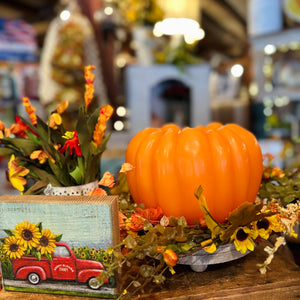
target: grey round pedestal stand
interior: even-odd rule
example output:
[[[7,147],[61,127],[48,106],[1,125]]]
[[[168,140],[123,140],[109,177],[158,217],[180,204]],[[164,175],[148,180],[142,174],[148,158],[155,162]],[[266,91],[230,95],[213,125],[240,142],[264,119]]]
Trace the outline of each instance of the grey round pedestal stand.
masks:
[[[247,251],[243,255],[241,252],[237,251],[233,243],[230,244],[222,245],[213,253],[209,253],[203,250],[200,250],[188,256],[180,257],[177,264],[189,265],[193,271],[197,272],[201,272],[205,271],[208,265],[222,263],[238,259],[248,254],[251,251]]]

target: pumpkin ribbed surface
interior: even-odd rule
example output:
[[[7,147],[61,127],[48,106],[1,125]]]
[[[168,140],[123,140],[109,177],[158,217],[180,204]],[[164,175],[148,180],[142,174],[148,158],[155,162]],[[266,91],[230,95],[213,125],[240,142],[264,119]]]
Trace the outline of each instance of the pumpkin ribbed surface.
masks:
[[[147,128],[141,131],[133,137],[128,146],[126,153],[126,161],[134,166],[134,170],[127,173],[128,184],[133,200],[137,203],[143,203],[148,208],[160,206],[167,216],[185,216],[188,222],[192,223],[202,218],[203,214],[194,193],[201,184],[208,208],[212,216],[219,222],[224,222],[228,216],[230,212],[246,201],[254,202],[260,185],[263,168],[261,149],[255,137],[252,133],[236,124],[223,125],[219,123],[212,123],[205,127],[189,128],[180,129],[176,124],[168,124],[160,128]]]

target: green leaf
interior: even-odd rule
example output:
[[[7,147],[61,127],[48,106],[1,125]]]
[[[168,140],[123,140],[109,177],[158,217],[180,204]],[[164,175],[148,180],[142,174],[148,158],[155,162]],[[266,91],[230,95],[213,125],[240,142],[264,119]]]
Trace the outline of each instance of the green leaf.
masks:
[[[4,232],[9,236],[13,236],[14,234],[12,230],[8,229],[4,229]]]
[[[33,165],[32,165],[29,167],[32,172],[40,179],[40,183],[36,185],[36,188],[42,188],[48,184],[50,183],[51,185],[56,186],[61,186],[61,183],[58,181],[56,176],[55,175],[42,168],[44,167],[42,165],[41,168],[39,168]]]
[[[195,246],[187,243],[184,243],[179,245],[181,252],[186,252],[193,248]]]
[[[39,230],[41,233],[43,228],[42,227],[42,222],[38,222],[40,223],[36,224],[36,227],[40,229]]]
[[[48,253],[46,253],[45,256],[48,260],[52,261],[53,259],[52,255]]]
[[[81,170],[79,166],[78,166],[71,172],[70,173],[70,174],[75,180],[78,185],[83,184],[84,182],[84,173],[82,169]]]
[[[135,288],[137,288],[141,286],[141,283],[138,281],[134,280],[132,283]],[[145,276],[143,277],[147,277],[149,276]]]
[[[230,225],[226,230],[225,229],[220,237],[220,239],[225,243],[230,240],[230,238],[234,232],[238,227],[249,225],[251,222],[259,220],[265,218],[263,217],[274,215],[274,212],[269,212],[261,213],[261,210],[263,206],[263,203],[255,205],[252,203],[248,202],[244,202],[237,208],[231,212],[228,218],[228,223],[229,221]]]
[[[40,149],[40,145],[28,139],[16,138],[8,138],[10,137],[1,140],[1,142],[7,146],[11,146],[15,149],[21,152],[24,156],[28,156],[29,157],[32,152],[36,150]]]
[[[48,160],[49,165],[53,173],[57,180],[58,181],[60,182],[62,186],[70,186],[74,185],[74,182],[68,172],[68,168],[64,167],[60,167],[58,166],[50,160]]]
[[[137,242],[133,237],[132,235],[127,235],[127,236],[124,240],[125,246],[129,249],[133,249],[137,246]]]
[[[55,236],[55,240],[56,242],[60,242],[62,238],[63,235],[61,234],[59,234]]]
[[[15,154],[16,156],[17,152],[16,150],[4,147],[0,147],[0,156],[2,156],[6,158],[8,161],[13,153],[14,154]]]
[[[154,272],[154,268],[152,266],[148,265],[142,265],[140,268],[140,274],[144,277],[148,277],[152,276]]]
[[[217,222],[214,219],[209,212],[206,202],[206,200],[202,193],[203,191],[203,189],[200,185],[195,194],[196,198],[198,199],[201,210],[204,212],[204,217],[206,224],[208,228],[211,232],[212,234],[212,238],[214,238],[218,236],[222,233],[223,229],[223,227]]]

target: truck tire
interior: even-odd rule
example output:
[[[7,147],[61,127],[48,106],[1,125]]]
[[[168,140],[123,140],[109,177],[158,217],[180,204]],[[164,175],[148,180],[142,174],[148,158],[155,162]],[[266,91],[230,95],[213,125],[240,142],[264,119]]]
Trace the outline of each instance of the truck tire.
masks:
[[[29,274],[27,278],[29,282],[30,283],[34,285],[37,285],[40,281],[40,277],[37,273],[33,272],[29,273]]]
[[[100,288],[101,286],[101,285],[99,281],[96,277],[93,277],[89,278],[89,279],[87,283],[89,288],[94,289],[92,290],[96,290]]]

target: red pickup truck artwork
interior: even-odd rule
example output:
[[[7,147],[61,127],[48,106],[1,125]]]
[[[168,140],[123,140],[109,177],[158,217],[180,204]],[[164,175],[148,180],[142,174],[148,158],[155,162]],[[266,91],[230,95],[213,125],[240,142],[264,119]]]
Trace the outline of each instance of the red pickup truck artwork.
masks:
[[[90,288],[95,290],[100,288],[100,283],[96,277],[105,269],[101,262],[89,260],[77,259],[71,249],[66,243],[56,242],[56,247],[54,252],[52,255],[52,261],[46,258],[42,258],[39,260],[32,256],[22,256],[21,258],[12,260],[13,272],[16,279],[27,279],[31,284],[36,285],[42,280],[50,279],[61,280],[71,280],[87,284]]]

